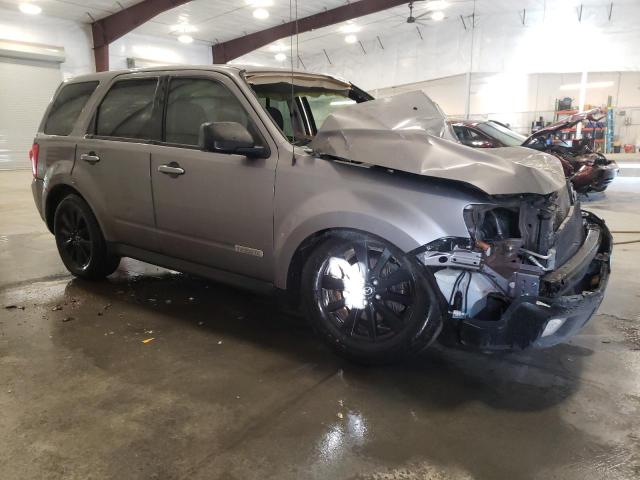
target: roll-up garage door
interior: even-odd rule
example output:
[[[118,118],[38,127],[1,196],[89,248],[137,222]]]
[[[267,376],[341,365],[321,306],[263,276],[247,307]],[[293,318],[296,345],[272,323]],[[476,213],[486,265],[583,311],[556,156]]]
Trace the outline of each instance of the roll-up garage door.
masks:
[[[26,169],[31,168],[28,156],[34,137],[45,110],[56,89],[62,80],[59,63],[31,60],[26,60],[0,57],[0,169]]]

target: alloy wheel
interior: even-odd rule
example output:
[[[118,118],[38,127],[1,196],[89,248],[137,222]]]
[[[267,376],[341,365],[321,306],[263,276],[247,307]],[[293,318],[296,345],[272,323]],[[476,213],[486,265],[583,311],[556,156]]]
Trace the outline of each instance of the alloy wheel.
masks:
[[[371,343],[386,341],[401,333],[407,325],[415,300],[415,281],[410,271],[396,258],[388,247],[381,243],[364,240],[355,242],[342,248],[340,252],[329,257],[324,261],[317,279],[316,289],[318,303],[322,316],[340,332],[354,339]]]
[[[58,234],[60,247],[64,255],[73,263],[75,267],[81,270],[87,267],[91,261],[93,250],[93,244],[87,220],[81,210],[77,207],[73,205],[67,205],[65,209],[61,211],[58,221],[56,234]]]

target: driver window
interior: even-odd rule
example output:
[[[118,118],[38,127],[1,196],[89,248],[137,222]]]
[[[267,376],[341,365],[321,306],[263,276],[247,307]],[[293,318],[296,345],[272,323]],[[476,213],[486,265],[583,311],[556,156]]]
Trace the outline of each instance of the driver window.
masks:
[[[237,122],[246,127],[256,140],[258,138],[256,131],[247,113],[236,97],[225,86],[218,82],[206,79],[190,78],[172,78],[170,82],[166,109],[165,132],[165,141],[168,143],[194,146],[198,145],[200,126],[207,122]]]

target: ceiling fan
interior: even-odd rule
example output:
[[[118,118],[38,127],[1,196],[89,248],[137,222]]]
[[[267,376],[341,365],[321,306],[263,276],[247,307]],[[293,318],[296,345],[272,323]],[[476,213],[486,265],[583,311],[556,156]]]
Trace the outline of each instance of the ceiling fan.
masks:
[[[431,19],[431,15],[438,12],[433,9],[429,8],[429,5],[427,5],[428,10],[415,16],[413,13],[414,5],[413,5],[415,1],[424,1],[422,0],[412,0],[408,3],[409,11],[409,15],[406,20],[406,23],[411,24],[419,24],[424,26],[428,26],[421,19],[427,20]],[[437,19],[441,20],[445,17]]]

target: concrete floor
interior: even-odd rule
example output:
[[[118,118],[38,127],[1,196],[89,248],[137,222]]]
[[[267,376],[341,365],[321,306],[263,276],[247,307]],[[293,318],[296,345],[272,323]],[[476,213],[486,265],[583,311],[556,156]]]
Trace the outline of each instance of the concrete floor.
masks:
[[[434,348],[419,360],[384,368],[360,368],[336,358],[314,338],[301,320],[282,314],[274,301],[128,260],[108,282],[92,283],[72,279],[58,259],[53,238],[45,229],[32,204],[28,172],[0,172],[0,337],[0,462],[2,479],[327,479],[639,479],[640,471],[640,243],[618,244],[613,258],[614,270],[606,299],[593,321],[572,342],[543,351],[491,356]],[[640,231],[640,179],[621,177],[606,194],[586,201],[617,231]],[[640,234],[615,234],[618,242],[640,239]]]

